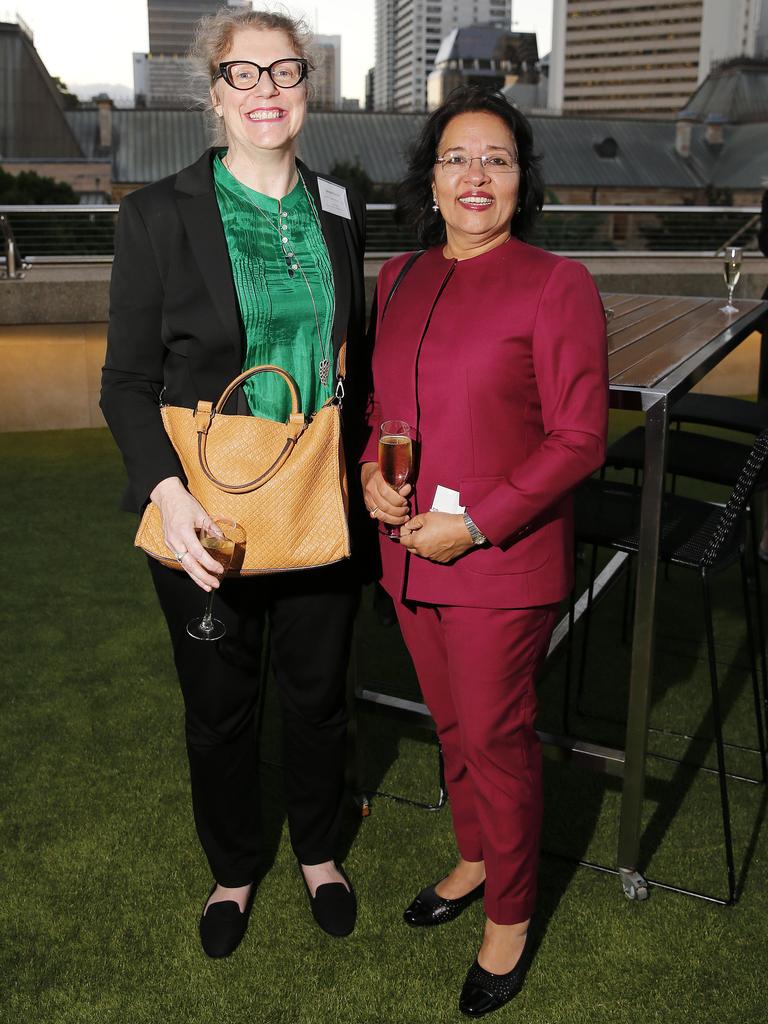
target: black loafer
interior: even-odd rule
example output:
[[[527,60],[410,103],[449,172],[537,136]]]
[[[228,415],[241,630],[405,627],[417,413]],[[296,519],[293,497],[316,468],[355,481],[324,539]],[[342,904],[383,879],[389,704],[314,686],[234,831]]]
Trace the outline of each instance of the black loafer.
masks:
[[[404,920],[410,927],[427,927],[446,923],[455,919],[463,910],[482,896],[484,892],[484,881],[474,889],[461,898],[451,899],[441,897],[437,894],[434,886],[427,887],[421,891],[405,911],[403,915]]]
[[[459,1009],[464,1015],[474,1018],[479,1018],[493,1012],[512,1000],[521,990],[532,959],[532,944],[530,938],[526,936],[526,941],[518,962],[512,970],[502,975],[496,975],[487,971],[475,960],[468,972],[459,998]]]
[[[345,879],[349,888],[342,883],[324,883],[317,887],[314,898],[312,895],[300,865],[300,872],[309,900],[311,911],[315,921],[322,930],[333,937],[345,937],[352,933],[355,927],[357,911],[356,896],[348,878],[341,868],[337,868]]]
[[[210,905],[206,912],[205,905],[199,923],[199,932],[203,950],[210,958],[221,958],[229,956],[238,946],[246,933],[255,889],[255,884],[251,890],[245,909],[241,912],[237,903],[231,900],[217,902]],[[215,885],[208,897],[215,891]]]

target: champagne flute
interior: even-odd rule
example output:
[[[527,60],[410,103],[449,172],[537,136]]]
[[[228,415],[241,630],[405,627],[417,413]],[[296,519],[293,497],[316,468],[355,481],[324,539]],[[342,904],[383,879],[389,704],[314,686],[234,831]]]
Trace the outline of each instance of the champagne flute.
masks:
[[[214,533],[210,527],[203,527],[198,532],[200,541],[205,550],[222,566],[225,576],[229,569],[240,566],[243,560],[246,536],[244,528],[235,521],[226,517],[213,517],[211,521],[219,528],[221,535]],[[211,589],[208,595],[203,615],[188,622],[187,633],[195,639],[211,641],[222,638],[226,633],[226,625],[212,615],[212,607],[215,590]]]
[[[401,420],[386,420],[381,424],[378,448],[378,465],[384,479],[388,484],[397,490],[407,482],[413,468],[413,450],[410,424]],[[378,530],[394,540],[398,540],[400,536],[400,527],[381,523]]]
[[[742,249],[737,247],[727,247],[724,251],[725,258],[723,270],[725,282],[728,289],[728,303],[718,311],[730,314],[738,312],[738,308],[733,305],[733,294],[740,277],[741,271]]]

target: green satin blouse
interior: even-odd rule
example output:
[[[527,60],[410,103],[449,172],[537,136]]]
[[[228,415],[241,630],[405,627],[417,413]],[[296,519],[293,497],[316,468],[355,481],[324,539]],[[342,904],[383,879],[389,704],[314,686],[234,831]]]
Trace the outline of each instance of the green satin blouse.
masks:
[[[248,188],[236,179],[222,163],[226,150],[220,151],[213,163],[215,190],[229,252],[236,291],[246,335],[246,350],[243,370],[262,364],[275,364],[288,371],[298,384],[304,414],[311,415],[331,396],[335,371],[332,344],[334,288],[331,264],[315,210],[301,179],[289,194],[279,201]],[[261,374],[247,382],[244,389],[252,414],[283,422],[290,412],[290,396],[284,381],[274,374]],[[320,363],[325,357],[331,363],[326,385],[320,379]],[[290,274],[288,263],[298,268]]]

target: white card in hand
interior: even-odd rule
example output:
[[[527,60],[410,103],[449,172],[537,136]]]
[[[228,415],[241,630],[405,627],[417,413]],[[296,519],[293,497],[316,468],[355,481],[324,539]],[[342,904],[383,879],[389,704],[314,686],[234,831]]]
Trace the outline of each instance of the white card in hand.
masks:
[[[459,492],[441,485],[437,485],[430,511],[438,511],[453,514],[462,514],[465,510],[465,506],[459,505]]]

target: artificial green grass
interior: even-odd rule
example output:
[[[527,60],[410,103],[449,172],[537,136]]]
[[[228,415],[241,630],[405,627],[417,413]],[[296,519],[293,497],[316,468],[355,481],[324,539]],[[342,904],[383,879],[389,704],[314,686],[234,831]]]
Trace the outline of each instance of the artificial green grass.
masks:
[[[191,823],[180,701],[162,619],[140,554],[131,549],[134,519],[115,510],[124,474],[106,430],[0,435],[0,535],[4,556],[0,744],[0,839],[3,849],[0,918],[0,1020],[15,1024],[210,1024],[414,1024],[458,1021],[457,992],[482,935],[482,907],[475,905],[453,924],[433,931],[409,931],[401,921],[402,910],[421,886],[438,878],[454,859],[449,809],[434,813],[374,796],[370,818],[361,820],[349,802],[346,866],[357,887],[361,915],[353,937],[334,941],[315,928],[287,841],[278,769],[266,766],[261,782],[267,833],[266,874],[258,889],[248,936],[228,961],[208,961],[198,947],[197,920],[210,878]],[[743,893],[737,907],[725,909],[656,889],[644,905],[625,901],[617,880],[545,853],[540,869],[539,952],[523,993],[493,1020],[548,1024],[763,1022],[768,1011],[765,789],[735,782],[730,788]],[[650,877],[722,893],[725,884],[715,777],[651,758],[644,819],[643,862]],[[708,731],[707,673],[695,574],[676,572],[660,584],[653,724],[688,731]],[[620,792],[618,781],[547,761],[544,849],[613,865]],[[436,791],[434,739],[427,732],[363,711],[357,732],[364,788],[432,799]],[[583,713],[572,722],[584,735],[621,744],[629,652],[620,642],[621,592],[618,587],[596,611]],[[716,630],[728,739],[752,743],[753,729],[737,578],[729,574],[716,581]],[[415,681],[395,630],[379,627],[365,594],[352,669],[359,684],[415,697]],[[563,662],[558,655],[540,683],[541,728],[560,732]],[[653,751],[712,762],[712,745],[651,734]],[[266,701],[264,756],[280,759],[273,699]],[[754,755],[731,752],[732,764],[747,773],[758,770]]]

